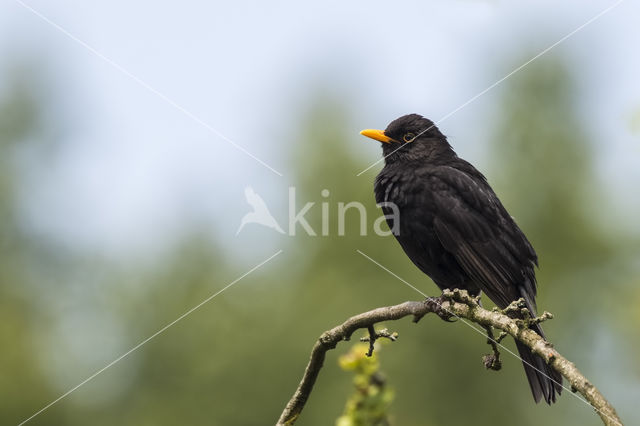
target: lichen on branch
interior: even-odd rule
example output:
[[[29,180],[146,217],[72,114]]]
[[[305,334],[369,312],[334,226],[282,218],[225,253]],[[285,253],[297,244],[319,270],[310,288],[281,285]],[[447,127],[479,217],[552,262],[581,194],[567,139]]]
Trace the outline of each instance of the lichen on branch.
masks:
[[[493,349],[492,359],[485,358],[485,364],[489,362],[488,368],[499,369],[499,354],[496,343],[507,335],[522,342],[536,354],[540,356],[555,370],[568,380],[572,390],[578,392],[591,404],[605,425],[621,426],[622,422],[613,407],[594,385],[567,359],[558,352],[552,344],[528,328],[531,324],[551,319],[552,315],[546,312],[538,318],[533,318],[520,301],[515,301],[503,310],[487,310],[481,306],[478,299],[470,296],[465,290],[445,290],[440,297],[429,297],[422,301],[409,301],[396,305],[378,308],[353,316],[342,324],[323,333],[313,347],[309,361],[299,385],[283,411],[277,423],[278,426],[295,424],[311,393],[328,351],[335,348],[339,342],[349,340],[354,332],[359,329],[368,329],[369,353],[373,353],[373,344],[377,338],[387,337],[388,331],[374,331],[375,324],[385,321],[397,320],[410,315],[416,323],[427,314],[435,314],[447,322],[456,317],[478,324],[486,329]],[[494,339],[491,330],[500,330],[498,337]],[[513,313],[522,318],[511,318]]]

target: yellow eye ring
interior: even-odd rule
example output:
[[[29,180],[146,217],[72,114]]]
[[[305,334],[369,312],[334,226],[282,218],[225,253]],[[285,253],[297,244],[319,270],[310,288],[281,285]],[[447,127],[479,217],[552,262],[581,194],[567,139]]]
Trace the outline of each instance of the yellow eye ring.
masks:
[[[407,133],[403,136],[403,140],[407,143],[413,142],[414,138],[415,140],[415,135],[412,133]]]

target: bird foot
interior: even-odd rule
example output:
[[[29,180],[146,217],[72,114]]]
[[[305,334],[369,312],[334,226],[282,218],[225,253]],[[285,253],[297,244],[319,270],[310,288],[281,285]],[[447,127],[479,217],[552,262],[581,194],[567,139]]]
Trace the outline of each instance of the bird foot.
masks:
[[[447,300],[462,303],[467,305],[471,307],[480,306],[480,295],[474,297],[466,290],[456,288],[452,290],[448,289],[444,289],[441,297]]]
[[[549,312],[545,311],[541,316],[534,316],[534,313],[529,310],[526,305],[525,300],[521,298],[512,302],[505,308],[499,311],[500,312],[512,318],[517,318],[516,323],[523,328],[528,328],[533,325],[541,323],[548,320],[553,319],[553,315]]]
[[[444,292],[442,296],[436,297],[429,297],[425,299],[424,303],[430,307],[430,311],[434,313],[444,321],[447,322],[455,322],[457,316],[446,309],[445,303],[450,303],[449,298],[445,297]],[[413,321],[416,324],[424,315],[415,315]]]
[[[522,297],[510,303],[506,308],[501,310],[501,314],[502,313],[510,317],[511,317],[515,314],[521,314],[517,316],[524,316],[525,318],[529,317],[530,319],[531,314],[528,308],[527,308],[525,300]]]

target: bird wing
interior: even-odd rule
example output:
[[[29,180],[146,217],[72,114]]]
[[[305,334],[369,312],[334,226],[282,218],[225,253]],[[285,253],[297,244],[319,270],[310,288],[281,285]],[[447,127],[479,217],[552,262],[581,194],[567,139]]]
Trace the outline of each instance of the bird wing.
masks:
[[[505,307],[512,301],[523,296],[534,312],[536,290],[534,266],[538,261],[533,248],[482,176],[472,176],[456,168],[447,166],[438,168],[427,178],[429,195],[435,209],[433,228],[443,247],[452,254],[465,272],[497,306]]]

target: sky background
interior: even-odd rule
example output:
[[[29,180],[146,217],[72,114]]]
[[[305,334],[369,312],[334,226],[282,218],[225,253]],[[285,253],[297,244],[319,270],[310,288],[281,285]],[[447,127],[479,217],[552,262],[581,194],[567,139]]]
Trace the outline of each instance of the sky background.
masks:
[[[45,96],[65,121],[51,124],[65,142],[53,153],[37,182],[25,182],[24,219],[40,234],[57,239],[72,250],[92,251],[109,256],[149,255],[170,245],[172,231],[183,231],[193,222],[205,223],[228,244],[230,251],[241,257],[247,246],[233,236],[246,207],[243,190],[249,184],[263,196],[281,222],[286,222],[287,187],[297,185],[291,173],[291,152],[295,139],[296,119],[320,85],[323,93],[343,96],[353,129],[352,150],[372,162],[379,158],[379,148],[357,135],[360,128],[384,128],[389,121],[405,113],[418,112],[436,121],[615,2],[524,2],[480,1],[414,2],[184,2],[178,3],[136,2],[29,1],[25,3],[147,85],[284,174],[278,176],[145,87],[17,2],[4,0],[0,10],[0,72],[11,73],[10,63],[23,59],[48,72],[54,86]],[[640,174],[638,111],[640,107],[640,58],[637,54],[639,4],[628,0],[557,47],[557,53],[568,56],[581,68],[578,83],[584,117],[599,144],[599,170],[610,199],[612,228],[618,217],[636,217],[640,212],[636,187]],[[486,138],[484,122],[500,112],[494,108],[500,85],[439,125],[461,155],[482,167]],[[379,166],[356,178],[369,186]],[[504,58],[517,57],[522,52],[521,62],[505,62]],[[256,244],[271,244],[267,237]]]

